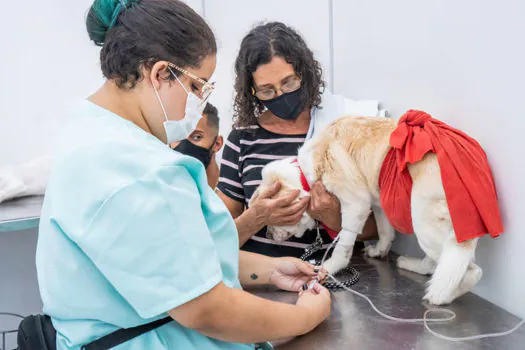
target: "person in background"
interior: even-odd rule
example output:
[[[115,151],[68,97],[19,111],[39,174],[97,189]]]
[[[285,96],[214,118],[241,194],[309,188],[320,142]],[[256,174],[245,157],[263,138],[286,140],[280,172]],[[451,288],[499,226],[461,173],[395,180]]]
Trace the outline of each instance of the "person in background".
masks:
[[[254,343],[286,338],[308,333],[330,314],[330,293],[318,283],[299,294],[295,304],[275,302],[252,295],[241,288],[268,283],[285,290],[297,292],[316,277],[323,278],[323,271],[296,258],[276,258],[240,251],[235,223],[225,205],[208,185],[204,168],[195,158],[173,151],[169,145],[187,138],[195,129],[214,86],[209,80],[215,71],[217,48],[215,36],[205,20],[181,0],[95,0],[86,19],[88,34],[93,42],[101,46],[100,57],[101,69],[106,80],[102,86],[73,110],[62,132],[40,219],[36,260],[39,286],[45,312],[56,331],[57,349],[78,349],[116,331],[167,320],[163,325],[126,341],[118,350],[156,349],[217,349],[240,350],[254,349]]]
[[[203,116],[199,121],[194,131],[184,141],[173,143],[170,146],[176,151],[194,157],[201,161],[205,168],[209,186],[215,188],[218,182],[219,174],[219,168],[215,158],[216,154],[223,147],[223,138],[219,133],[219,117],[217,108],[208,102],[203,112]]]
[[[301,256],[309,245],[316,241],[317,233],[315,229],[305,233],[302,238],[292,237],[289,241],[279,242],[266,238],[266,225],[286,226],[296,224],[305,210],[315,219],[323,223],[334,231],[339,232],[341,228],[340,204],[336,197],[327,192],[321,182],[313,184],[310,197],[295,201],[300,191],[279,195],[279,184],[261,195],[248,207],[248,203],[261,181],[261,170],[269,161],[296,156],[300,147],[312,133],[313,122],[326,124],[331,120],[349,113],[343,108],[337,108],[338,105],[347,106],[343,97],[338,99],[324,91],[321,66],[303,39],[295,30],[280,22],[271,22],[254,27],[243,39],[235,64],[236,81],[235,79],[234,129],[228,136],[223,153],[219,183],[217,187],[219,195],[235,218],[242,249],[271,256]],[[372,215],[358,239],[363,240],[377,237],[377,229]],[[326,249],[332,240],[325,230],[319,230]],[[318,257],[323,256],[320,250]]]

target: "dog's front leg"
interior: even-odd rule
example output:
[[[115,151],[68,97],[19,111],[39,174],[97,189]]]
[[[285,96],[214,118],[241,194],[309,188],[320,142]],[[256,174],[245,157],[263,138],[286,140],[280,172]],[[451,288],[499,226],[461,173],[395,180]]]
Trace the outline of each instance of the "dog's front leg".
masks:
[[[352,201],[341,201],[342,225],[342,229],[339,234],[339,239],[335,247],[331,258],[325,262],[324,266],[330,274],[334,274],[338,272],[349,264],[351,259],[355,242],[357,237],[361,232],[371,211],[370,209],[370,205],[363,201],[356,199]]]
[[[355,242],[358,233],[349,231],[342,229],[339,234],[339,239],[335,247],[332,255],[330,259],[325,262],[324,267],[330,274],[334,274],[338,272],[347,266],[351,260],[353,249]]]

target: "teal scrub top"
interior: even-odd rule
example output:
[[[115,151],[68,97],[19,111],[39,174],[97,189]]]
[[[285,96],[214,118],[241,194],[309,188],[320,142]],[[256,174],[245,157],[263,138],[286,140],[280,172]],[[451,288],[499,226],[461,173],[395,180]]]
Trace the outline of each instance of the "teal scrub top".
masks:
[[[39,285],[45,313],[50,315],[57,332],[57,349],[75,349],[118,329],[132,327],[166,317],[166,312],[205,293],[221,282],[232,288],[241,288],[238,278],[238,238],[235,224],[227,209],[208,185],[204,168],[198,160],[176,152],[132,123],[88,101],[83,101],[72,113],[59,142],[59,149],[48,185],[40,223],[36,259]],[[207,337],[174,321],[114,348],[122,349],[253,349],[253,345],[228,343]]]

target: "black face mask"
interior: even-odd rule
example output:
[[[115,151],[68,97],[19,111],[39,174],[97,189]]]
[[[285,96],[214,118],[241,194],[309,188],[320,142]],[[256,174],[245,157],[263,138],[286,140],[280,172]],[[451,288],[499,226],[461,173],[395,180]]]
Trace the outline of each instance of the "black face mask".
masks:
[[[215,143],[215,140],[210,149],[205,148],[195,145],[188,140],[184,138],[179,144],[179,145],[174,148],[174,150],[186,155],[191,156],[199,160],[203,164],[206,169],[211,162],[212,154],[211,149]]]
[[[303,88],[299,88],[298,90],[288,93],[283,94],[277,97],[270,100],[260,100],[262,104],[276,116],[282,119],[287,120],[296,120],[301,112],[304,110],[304,102],[301,95],[302,89]]]

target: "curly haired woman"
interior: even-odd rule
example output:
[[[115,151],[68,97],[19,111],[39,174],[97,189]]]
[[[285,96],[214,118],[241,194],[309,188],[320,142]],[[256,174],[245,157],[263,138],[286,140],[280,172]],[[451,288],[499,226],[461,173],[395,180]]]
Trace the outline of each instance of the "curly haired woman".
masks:
[[[340,203],[318,182],[311,187],[311,197],[296,201],[297,193],[279,193],[279,184],[254,199],[248,208],[249,202],[261,180],[261,170],[268,162],[297,155],[299,147],[312,135],[313,130],[348,112],[351,101],[325,92],[321,66],[303,39],[295,30],[280,22],[270,22],[256,27],[243,38],[235,65],[236,79],[235,84],[234,127],[225,144],[218,187],[218,193],[236,220],[240,244],[243,250],[274,256],[301,256],[307,248],[318,239],[317,230],[308,231],[301,239],[293,238],[289,241],[279,242],[266,238],[266,225],[285,226],[296,224],[305,210],[313,217],[335,231],[339,231],[341,227]],[[373,216],[368,221],[361,239],[373,238],[377,232]],[[320,235],[323,241],[322,247],[326,248],[332,240],[325,230],[321,230]]]

